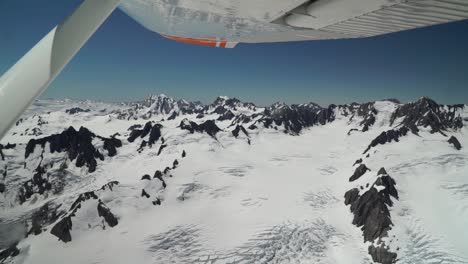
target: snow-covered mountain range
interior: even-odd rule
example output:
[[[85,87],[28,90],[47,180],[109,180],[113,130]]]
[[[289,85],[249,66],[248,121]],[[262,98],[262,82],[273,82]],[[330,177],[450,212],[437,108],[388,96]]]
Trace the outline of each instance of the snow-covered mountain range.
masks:
[[[175,99],[159,94],[138,102],[114,104],[90,101],[56,100],[39,100],[31,107],[0,142],[0,263],[357,263],[468,263],[468,105],[441,105],[426,97],[404,104],[394,99],[358,104],[320,106],[314,103],[290,105],[279,102],[264,108],[234,98],[218,97],[211,105]]]

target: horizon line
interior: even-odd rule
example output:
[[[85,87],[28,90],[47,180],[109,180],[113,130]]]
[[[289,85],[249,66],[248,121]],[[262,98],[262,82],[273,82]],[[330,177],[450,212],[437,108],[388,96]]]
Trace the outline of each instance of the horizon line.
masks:
[[[211,102],[203,102],[200,100],[188,100],[184,98],[178,98],[162,93],[158,94],[157,93],[153,94],[149,94],[140,99],[130,100],[115,101],[111,100],[93,99],[83,99],[67,97],[59,98],[48,97],[44,98],[40,97],[33,102],[44,100],[68,100],[80,102],[87,101],[102,103],[134,103],[143,101],[151,97],[160,97],[162,96],[173,99],[175,101],[184,100],[190,103],[200,103],[203,105],[207,105],[212,104],[216,99],[224,97],[228,99],[236,99],[243,103],[249,103],[253,104],[258,107],[265,107],[271,106],[278,103],[284,104],[290,106],[295,105],[314,104],[320,106],[321,108],[325,108],[322,104],[311,101],[303,103],[287,103],[283,101],[279,101],[273,102],[267,105],[262,105],[254,102],[248,101],[244,101],[236,97],[232,97],[224,95],[220,95],[215,97]],[[425,98],[433,101],[440,105],[445,105],[449,106],[454,105],[468,105],[468,103],[461,103],[447,104],[439,103],[434,99],[428,96],[420,96],[418,99],[414,100],[403,101],[397,98],[386,98],[374,100],[364,101],[358,102],[354,101],[345,103],[333,103],[325,104],[329,106],[334,105],[338,106],[343,105],[362,104],[387,101],[392,102],[398,104],[404,104],[413,103]]]

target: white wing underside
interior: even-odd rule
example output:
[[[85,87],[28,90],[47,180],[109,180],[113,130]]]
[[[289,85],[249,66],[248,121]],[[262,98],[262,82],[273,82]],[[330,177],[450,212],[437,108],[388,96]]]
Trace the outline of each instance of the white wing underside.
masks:
[[[121,9],[149,29],[162,34],[192,37],[203,37],[210,36],[223,37],[230,41],[243,42],[267,42],[368,37],[461,20],[468,18],[468,0],[288,0],[180,0],[176,1],[160,0],[122,0]]]
[[[464,0],[418,0],[396,1],[376,0],[370,1],[365,5],[359,7],[360,0],[332,1],[316,1],[312,3],[307,3],[303,6],[282,17],[279,21],[295,27],[317,29],[323,31],[344,34],[354,37],[367,37],[424,27],[468,18],[468,1]]]

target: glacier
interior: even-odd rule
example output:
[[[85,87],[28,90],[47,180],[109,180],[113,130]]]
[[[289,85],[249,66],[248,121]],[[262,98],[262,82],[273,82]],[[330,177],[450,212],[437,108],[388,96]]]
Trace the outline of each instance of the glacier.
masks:
[[[112,103],[70,100],[37,100],[0,142],[0,262],[7,263],[357,263],[468,263],[468,148],[468,107],[464,105],[443,105],[425,97],[410,103],[401,103],[395,99],[324,107],[313,103],[293,105],[278,103],[265,107],[222,96],[210,104],[174,99],[165,95],[156,95],[137,102]],[[453,136],[460,145],[460,150],[447,141]],[[350,179],[361,164],[368,168]]]

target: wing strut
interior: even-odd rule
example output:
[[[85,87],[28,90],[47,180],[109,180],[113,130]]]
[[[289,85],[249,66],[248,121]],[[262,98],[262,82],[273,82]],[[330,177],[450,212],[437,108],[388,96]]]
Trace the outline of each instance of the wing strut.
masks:
[[[66,65],[119,4],[120,0],[85,0],[78,8],[75,12],[62,23],[53,29],[0,78],[0,140],[13,124],[26,109],[49,85],[53,81]]]

